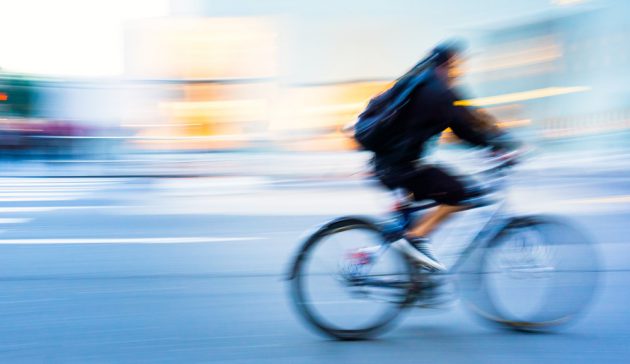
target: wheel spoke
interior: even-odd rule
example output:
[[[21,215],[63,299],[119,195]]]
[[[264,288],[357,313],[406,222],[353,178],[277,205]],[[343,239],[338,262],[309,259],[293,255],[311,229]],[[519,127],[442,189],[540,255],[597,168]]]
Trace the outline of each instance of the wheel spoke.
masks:
[[[293,286],[294,297],[303,316],[313,325],[327,334],[344,338],[365,336],[384,326],[396,317],[409,296],[410,268],[405,259],[396,250],[389,250],[383,247],[383,237],[376,225],[354,219],[349,219],[314,235],[299,265],[298,274]],[[332,276],[336,283],[330,281]]]
[[[467,297],[481,316],[496,322],[521,329],[538,329],[563,323],[585,309],[591,301],[597,282],[597,251],[586,237],[570,225],[559,221],[540,217],[530,217],[514,219],[485,250],[484,254],[479,258],[480,274],[469,278],[465,283],[473,286]]]

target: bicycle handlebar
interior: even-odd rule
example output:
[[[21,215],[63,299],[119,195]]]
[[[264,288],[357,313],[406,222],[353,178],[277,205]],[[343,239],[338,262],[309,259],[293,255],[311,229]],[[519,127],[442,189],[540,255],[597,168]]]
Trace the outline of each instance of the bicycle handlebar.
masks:
[[[490,162],[495,163],[499,163],[489,168],[478,172],[478,174],[490,174],[496,172],[502,171],[508,168],[516,166],[519,162],[519,158],[524,154],[521,150],[515,150],[490,159],[489,158]]]

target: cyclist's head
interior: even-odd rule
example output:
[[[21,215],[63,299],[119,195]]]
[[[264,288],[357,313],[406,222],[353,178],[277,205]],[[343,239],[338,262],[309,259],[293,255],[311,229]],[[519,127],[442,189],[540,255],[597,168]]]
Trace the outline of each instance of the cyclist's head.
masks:
[[[464,51],[466,47],[466,43],[460,40],[449,40],[439,44],[429,52],[429,54],[419,61],[413,68],[403,75],[400,79],[405,79],[421,73],[429,69],[434,69],[440,74],[444,75],[445,78],[454,78],[461,74],[459,67],[461,57],[460,56]]]
[[[437,45],[432,51],[430,57],[435,68],[438,72],[451,79],[460,76],[462,73],[461,69],[462,55],[466,48],[466,43],[461,40],[457,39],[455,40],[448,40]]]

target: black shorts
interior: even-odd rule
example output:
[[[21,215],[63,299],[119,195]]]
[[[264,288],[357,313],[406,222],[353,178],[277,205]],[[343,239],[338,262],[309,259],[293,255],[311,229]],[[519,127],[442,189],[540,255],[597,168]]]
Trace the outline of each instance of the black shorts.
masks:
[[[464,183],[454,176],[448,173],[444,169],[434,166],[421,166],[413,169],[399,170],[397,174],[395,169],[390,170],[385,173],[376,173],[383,184],[391,189],[400,188],[404,188],[414,195],[414,199],[419,201],[428,199],[433,200],[441,204],[454,205],[460,205],[462,201],[468,197]]]

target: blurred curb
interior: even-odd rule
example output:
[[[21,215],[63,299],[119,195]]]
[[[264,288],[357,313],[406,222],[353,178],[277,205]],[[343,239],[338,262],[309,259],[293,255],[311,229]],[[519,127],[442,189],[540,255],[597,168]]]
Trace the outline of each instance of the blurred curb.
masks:
[[[340,179],[359,180],[364,178],[368,172],[366,166],[370,156],[365,153],[347,153],[233,153],[199,154],[147,155],[132,158],[113,160],[57,160],[11,161],[0,162],[0,178],[182,178],[205,177],[243,177],[247,176],[266,177],[277,179],[334,180]]]
[[[62,160],[30,161],[8,161],[0,162],[0,178],[163,178],[262,177],[274,180],[289,181],[357,181],[364,180],[370,175],[368,164],[370,157],[369,153],[353,152],[337,153],[236,153],[173,155],[149,155],[142,158],[111,160]],[[577,156],[573,154],[564,154],[534,158],[519,166],[517,170],[528,173],[539,173],[543,177],[591,177],[595,175],[603,175],[613,177],[630,177],[630,153],[609,155],[603,154],[594,156],[590,155]]]

